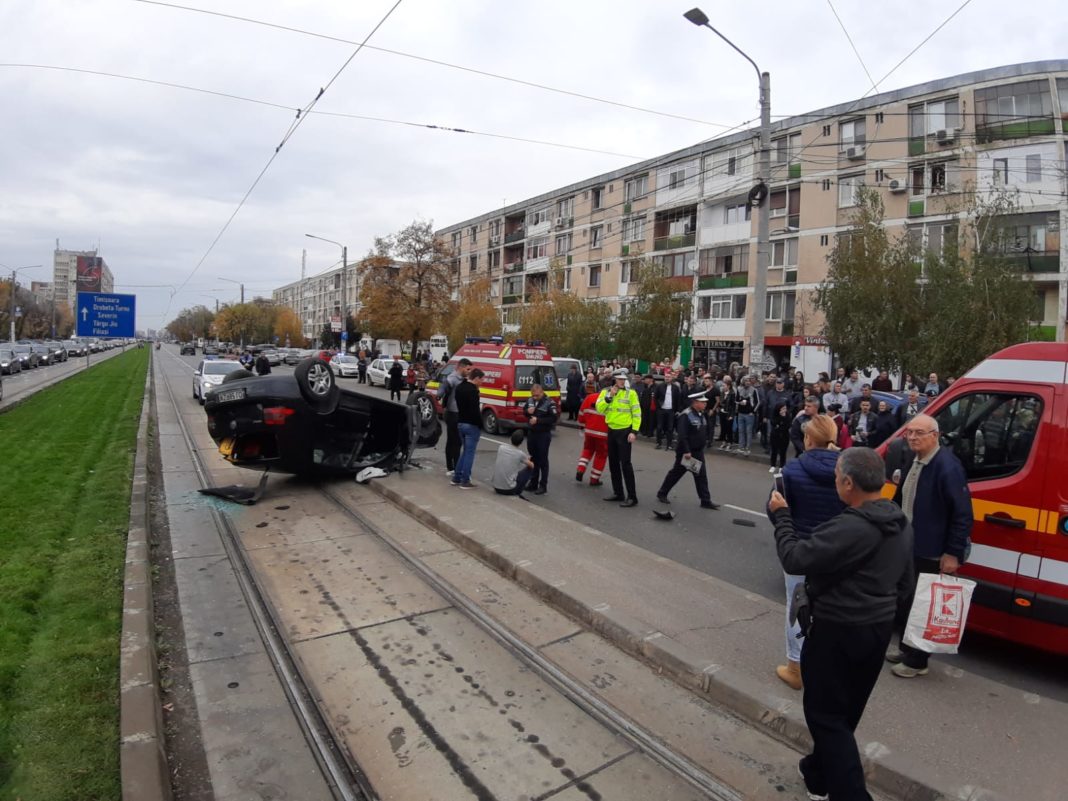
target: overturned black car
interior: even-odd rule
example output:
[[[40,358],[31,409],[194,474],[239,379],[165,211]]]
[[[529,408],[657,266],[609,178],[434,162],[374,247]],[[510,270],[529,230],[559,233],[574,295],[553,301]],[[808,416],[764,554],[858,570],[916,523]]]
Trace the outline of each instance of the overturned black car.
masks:
[[[354,474],[368,467],[401,468],[409,462],[416,447],[433,447],[440,437],[441,428],[432,399],[424,392],[413,393],[405,404],[340,389],[328,363],[312,357],[298,363],[293,374],[274,373],[258,378],[244,370],[228,374],[222,383],[206,394],[205,404],[209,432],[225,459],[236,466],[296,474]]]

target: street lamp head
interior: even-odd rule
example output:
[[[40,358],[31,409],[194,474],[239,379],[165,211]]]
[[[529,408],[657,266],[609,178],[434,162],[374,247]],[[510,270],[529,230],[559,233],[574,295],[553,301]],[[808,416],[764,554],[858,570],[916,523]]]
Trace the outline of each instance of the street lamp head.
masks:
[[[704,26],[709,24],[709,19],[705,13],[700,9],[696,7],[684,13],[684,17],[693,24],[699,26]]]

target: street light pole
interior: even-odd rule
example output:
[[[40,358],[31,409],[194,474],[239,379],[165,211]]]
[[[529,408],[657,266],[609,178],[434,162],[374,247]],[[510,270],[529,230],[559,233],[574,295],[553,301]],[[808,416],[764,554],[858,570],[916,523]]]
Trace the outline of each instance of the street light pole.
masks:
[[[764,355],[764,334],[766,313],[767,273],[769,263],[770,149],[770,73],[761,71],[757,65],[749,56],[709,23],[709,18],[697,7],[683,14],[685,18],[693,24],[710,29],[752,65],[758,76],[761,108],[760,137],[760,147],[758,165],[758,183],[750,194],[750,203],[758,202],[757,271],[753,286],[753,325],[748,362],[752,375],[758,375]]]
[[[17,274],[24,270],[39,268],[43,265],[30,265],[23,267],[12,269],[11,277],[10,298],[10,342],[15,344],[15,327],[16,305],[16,286]]]
[[[306,237],[315,239],[337,245],[342,249],[341,297],[342,327],[342,332],[347,332],[348,313],[347,300],[347,246],[341,243],[322,237],[305,233]],[[359,294],[358,277],[357,279],[357,303]],[[342,350],[347,350],[343,345]]]

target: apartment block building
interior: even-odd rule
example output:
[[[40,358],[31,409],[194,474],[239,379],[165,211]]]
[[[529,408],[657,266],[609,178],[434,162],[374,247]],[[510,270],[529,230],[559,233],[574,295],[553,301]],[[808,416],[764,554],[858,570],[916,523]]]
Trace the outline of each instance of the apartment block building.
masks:
[[[827,274],[827,258],[839,234],[848,228],[861,187],[875,187],[883,197],[886,227],[933,251],[957,242],[965,210],[975,198],[1006,189],[1016,195],[1020,211],[1001,220],[1015,244],[1007,254],[1019,263],[1021,279],[1034,284],[1036,337],[1064,340],[1068,289],[1068,245],[1059,234],[1068,220],[1068,175],[1065,170],[1068,123],[1068,59],[1005,66],[942,79],[841,104],[773,122],[769,203],[771,228],[765,321],[765,361],[798,363],[805,370],[826,369],[830,355],[813,294]],[[634,294],[636,260],[653,260],[694,303],[690,325],[694,359],[698,364],[744,362],[754,323],[751,295],[757,258],[756,215],[747,200],[756,178],[759,132],[751,128],[584,180],[438,230],[454,251],[453,269],[460,283],[488,276],[504,330],[515,330],[524,304],[551,279],[581,297],[607,299],[618,313]]]
[[[335,321],[339,326],[347,315],[356,314],[359,308],[359,289],[360,263],[348,264],[345,272],[340,266],[272,290],[272,300],[278,305],[287,306],[295,311],[302,323],[302,334],[306,339],[317,340],[326,326]]]
[[[79,291],[86,291],[110,293],[114,291],[114,279],[111,270],[96,250],[76,251],[60,249],[58,239],[54,255],[53,276],[54,300],[57,305],[65,304],[73,310]]]

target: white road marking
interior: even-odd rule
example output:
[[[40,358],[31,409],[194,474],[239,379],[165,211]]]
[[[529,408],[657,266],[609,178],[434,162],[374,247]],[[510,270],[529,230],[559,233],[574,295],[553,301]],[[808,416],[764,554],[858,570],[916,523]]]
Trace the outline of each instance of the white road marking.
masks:
[[[767,518],[765,513],[743,507],[737,506],[732,504],[724,503],[722,507],[745,513],[767,520]]]

